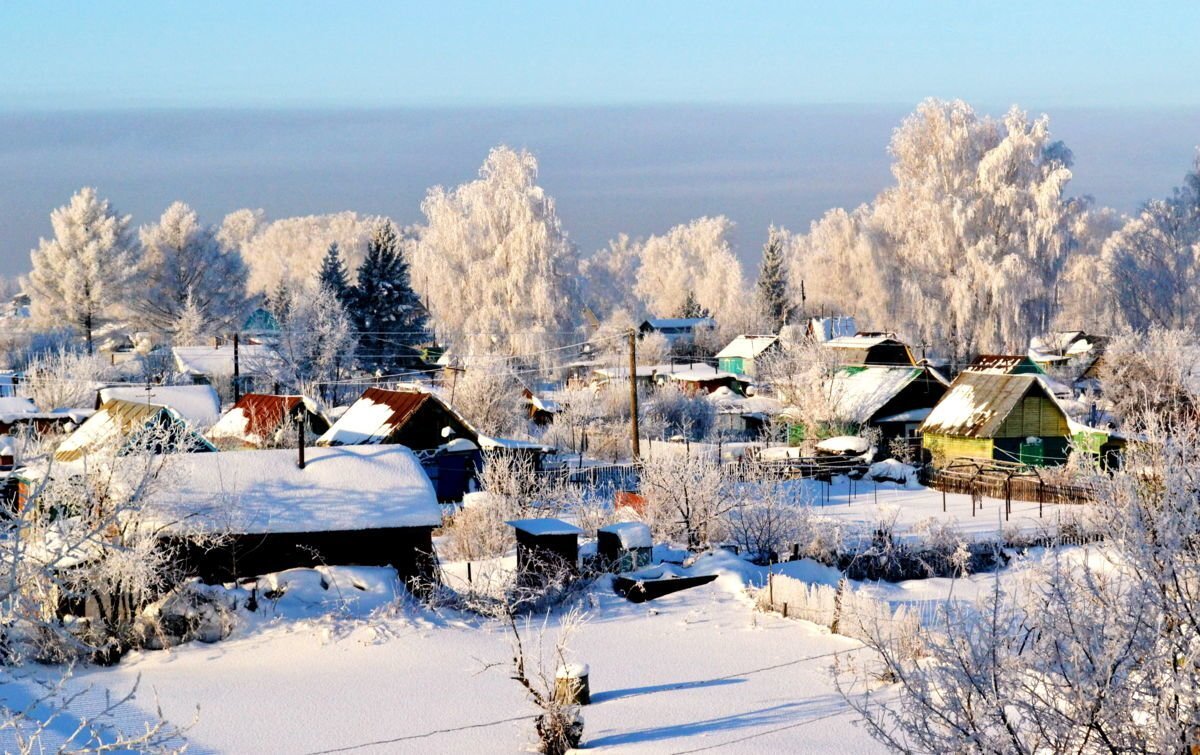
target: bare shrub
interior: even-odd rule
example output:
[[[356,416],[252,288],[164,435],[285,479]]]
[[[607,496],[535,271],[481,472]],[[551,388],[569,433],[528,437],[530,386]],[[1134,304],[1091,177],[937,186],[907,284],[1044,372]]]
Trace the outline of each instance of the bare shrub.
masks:
[[[734,508],[737,502],[729,483],[718,463],[711,459],[700,457],[691,458],[665,454],[645,461],[641,475],[642,494],[645,499],[645,517],[656,536],[669,541],[683,539],[689,549],[696,550],[706,547],[712,542],[719,542],[724,533],[724,515]]]

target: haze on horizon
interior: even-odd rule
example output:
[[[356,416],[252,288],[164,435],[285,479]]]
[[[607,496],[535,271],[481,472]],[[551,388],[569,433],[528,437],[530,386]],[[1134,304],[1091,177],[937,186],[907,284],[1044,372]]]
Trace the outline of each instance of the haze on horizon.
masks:
[[[358,5],[352,13],[328,1],[269,7],[219,2],[188,8],[141,0],[107,8],[51,3],[7,4],[0,12],[0,250],[0,273],[15,274],[28,269],[28,252],[49,230],[49,213],[82,185],[94,185],[137,225],[153,221],[173,200],[187,201],[210,223],[241,207],[263,207],[270,218],[345,210],[387,214],[403,224],[420,221],[419,203],[430,185],[454,185],[473,177],[491,145],[527,147],[539,157],[542,185],[556,198],[565,227],[586,255],[620,233],[649,235],[704,214],[726,214],[738,224],[739,253],[753,262],[771,222],[800,231],[829,208],[866,202],[891,182],[886,147],[892,130],[924,97],[963,98],[980,110],[998,115],[1011,104],[1051,116],[1051,128],[1076,154],[1071,194],[1092,194],[1098,202],[1128,213],[1148,198],[1168,195],[1190,166],[1200,137],[1200,82],[1180,60],[1196,59],[1193,31],[1200,26],[1200,5],[1164,2],[1151,13],[1121,3],[972,5],[851,3],[821,9],[766,2],[734,15],[716,3],[523,4],[519,9],[471,3]]]

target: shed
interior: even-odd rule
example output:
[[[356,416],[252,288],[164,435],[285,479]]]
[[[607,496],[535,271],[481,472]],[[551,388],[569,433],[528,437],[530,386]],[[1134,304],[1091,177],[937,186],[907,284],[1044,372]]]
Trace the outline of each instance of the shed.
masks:
[[[775,335],[739,335],[720,351],[716,354],[719,369],[728,373],[753,377],[757,375],[758,359],[780,349],[779,337]]]
[[[1071,433],[1067,416],[1053,395],[1039,378],[1033,375],[999,375],[964,371],[951,385],[949,390],[922,425],[923,445],[932,454],[935,465],[957,457],[981,458],[1038,465],[1060,464],[1066,461]]]
[[[222,449],[266,448],[283,444],[296,445],[288,442],[297,437],[296,425],[302,418],[305,428],[305,435],[319,436],[329,429],[329,422],[317,411],[314,402],[300,396],[292,395],[246,394],[207,432],[207,437]]]
[[[36,433],[60,432],[81,423],[95,412],[90,409],[57,409],[53,411],[41,411],[31,399],[17,396],[0,396],[0,435],[13,434],[24,428],[30,428]]]
[[[604,566],[614,572],[628,572],[651,564],[653,560],[653,542],[650,529],[646,524],[639,522],[620,522],[597,528],[597,552]]]
[[[100,409],[107,400],[116,399],[131,403],[138,403],[170,408],[197,429],[204,430],[214,424],[221,415],[221,402],[215,390],[211,385],[185,385],[119,384],[100,388],[94,408]]]
[[[453,438],[467,439],[478,446],[479,436],[460,416],[433,394],[419,388],[392,390],[371,387],[316,441],[317,446],[401,444],[416,450],[435,450]]]
[[[858,366],[916,366],[916,362],[908,346],[889,333],[860,333],[853,336],[836,338],[823,342],[822,346],[831,350],[842,365]]]
[[[57,447],[54,457],[57,462],[73,462],[115,446],[119,455],[137,451],[160,453],[191,453],[216,451],[215,446],[197,432],[185,418],[172,408],[160,405],[109,399]]]
[[[433,579],[432,529],[441,525],[441,511],[432,485],[411,450],[398,445],[382,447],[308,448],[304,469],[297,467],[297,451],[285,449],[177,456],[165,461],[172,485],[151,494],[142,512],[148,526],[162,529],[164,540],[182,549],[186,571],[208,582],[223,582],[296,567],[309,567],[323,564],[393,566],[405,580]],[[222,534],[217,546],[197,544],[198,535]]]
[[[538,518],[507,521],[508,525],[514,528],[517,544],[517,567],[519,572],[532,578],[549,576],[564,571],[573,575],[578,572],[578,536],[583,534],[583,530],[562,520],[553,518]]]

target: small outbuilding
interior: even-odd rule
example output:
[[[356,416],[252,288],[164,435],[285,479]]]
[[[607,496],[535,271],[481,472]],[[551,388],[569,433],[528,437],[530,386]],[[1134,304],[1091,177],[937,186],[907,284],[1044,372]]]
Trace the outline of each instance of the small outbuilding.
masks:
[[[432,529],[441,525],[441,511],[432,485],[412,452],[401,445],[379,447],[305,448],[305,466],[298,467],[296,449],[263,450],[170,457],[165,464],[173,484],[152,494],[141,512],[148,524],[160,530],[165,541],[179,550],[186,571],[210,583],[238,580],[285,569],[326,564],[379,566],[392,565],[404,580],[425,580],[433,578]],[[204,537],[218,535],[215,545]]]
[[[72,462],[84,459],[87,455],[115,448],[119,455],[136,451],[159,453],[192,453],[217,451],[216,447],[196,431],[194,427],[177,411],[167,406],[109,399],[61,443],[55,451],[54,457],[57,462]]]
[[[579,555],[578,538],[584,531],[578,527],[556,518],[538,518],[507,521],[508,525],[514,528],[517,544],[517,568],[520,573],[532,577],[545,577],[564,572],[574,575],[578,572],[578,559]]]
[[[650,529],[646,524],[639,522],[620,522],[597,528],[597,553],[605,568],[617,573],[632,571],[651,564],[653,560],[653,542]]]
[[[851,366],[916,366],[916,362],[908,346],[889,333],[872,333],[861,332],[853,336],[836,338],[823,342],[822,346],[830,350],[840,364]]]
[[[1037,375],[1000,375],[965,371],[959,375],[922,425],[923,445],[930,453],[936,465],[958,457],[1016,462],[1040,466],[1060,464],[1066,461],[1072,433],[1067,415],[1043,381]]]
[[[757,376],[759,360],[778,350],[780,346],[779,336],[773,335],[739,335],[717,353],[718,366],[721,371],[741,376],[753,377]]]

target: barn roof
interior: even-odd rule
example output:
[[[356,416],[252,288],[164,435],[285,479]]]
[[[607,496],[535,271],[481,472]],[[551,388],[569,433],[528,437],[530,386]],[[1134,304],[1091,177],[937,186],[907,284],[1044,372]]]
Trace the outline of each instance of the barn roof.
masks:
[[[261,445],[275,436],[283,423],[297,407],[305,403],[303,397],[296,395],[273,395],[252,393],[244,396],[209,430],[208,437],[213,438],[241,440],[251,445]]]
[[[151,423],[165,414],[164,419],[186,430],[188,437],[185,443],[213,451],[211,444],[196,433],[179,413],[166,406],[113,399],[108,399],[99,410],[84,422],[57,447],[54,456],[56,461],[63,462],[76,461],[113,443],[125,443]]]
[[[210,385],[184,385],[172,386],[131,384],[110,386],[100,389],[98,399],[98,406],[111,399],[115,399],[135,403],[169,407],[180,415],[196,428],[204,429],[214,424],[221,414],[220,401],[214,388]]]
[[[341,531],[400,527],[433,527],[441,524],[441,512],[433,486],[412,451],[402,445],[377,447],[351,446],[332,448],[307,448],[305,469],[298,468],[296,449],[246,451],[233,453],[174,455],[163,462],[172,485],[152,494],[143,511],[153,525],[179,532],[231,532],[241,534]]]
[[[534,518],[508,521],[505,523],[517,530],[533,536],[578,535],[585,533],[582,529],[560,519],[552,518]]]
[[[1035,392],[1058,405],[1053,396],[1038,377],[1033,375],[1001,375],[973,372],[965,372],[960,374],[923,424],[921,430],[924,434],[932,434],[983,438],[992,437],[1015,407],[1031,392]]]
[[[839,357],[847,364],[881,364],[877,361],[872,362],[871,350],[881,346],[902,349],[905,355],[902,362],[898,362],[893,365],[879,365],[883,366],[902,366],[915,365],[915,361],[907,345],[888,334],[874,333],[869,334],[861,333],[852,336],[835,338],[820,344],[825,347],[837,350]]]
[[[778,335],[738,335],[729,344],[715,355],[719,358],[755,358],[778,342]]]
[[[698,327],[711,328],[716,326],[715,320],[709,317],[700,317],[698,318],[649,318],[643,321],[640,329],[667,330],[690,330]]]

